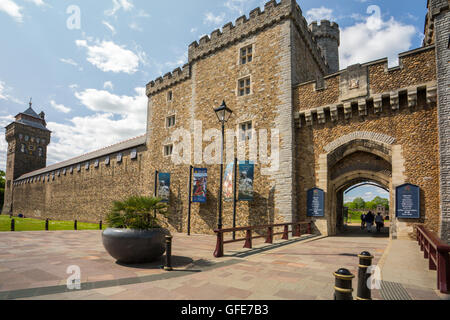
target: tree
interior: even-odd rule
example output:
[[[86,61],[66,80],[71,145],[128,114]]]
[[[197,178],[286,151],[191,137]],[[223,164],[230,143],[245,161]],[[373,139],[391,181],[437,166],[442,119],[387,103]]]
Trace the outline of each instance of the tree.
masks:
[[[5,183],[5,175],[6,175],[4,171],[0,170],[0,210],[2,209],[4,201]]]
[[[353,202],[355,206],[355,209],[365,209],[366,205],[366,202],[360,197],[356,197],[358,198],[355,198]]]

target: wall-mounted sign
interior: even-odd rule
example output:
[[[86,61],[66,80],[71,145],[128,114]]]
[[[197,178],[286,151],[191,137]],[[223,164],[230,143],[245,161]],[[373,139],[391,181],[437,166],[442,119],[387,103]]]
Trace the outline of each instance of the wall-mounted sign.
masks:
[[[170,196],[170,173],[159,173],[158,176],[159,183],[158,184],[158,197],[162,199],[162,202],[169,202]]]
[[[193,171],[193,185],[194,183],[192,202],[199,203],[206,203],[207,185],[207,169],[199,168],[194,168]]]
[[[223,187],[223,193],[224,201],[232,201],[233,199],[233,178],[234,166],[234,162],[228,164],[225,170],[224,176]]]
[[[307,193],[307,216],[310,217],[323,217],[325,216],[324,209],[325,199],[325,195],[324,191],[318,188],[312,188],[314,189],[310,189]]]
[[[420,187],[412,184],[407,183],[396,188],[396,217],[404,219],[416,219],[420,218]]]
[[[239,192],[238,201],[253,201],[253,193],[254,171],[254,164],[250,162],[239,162]]]

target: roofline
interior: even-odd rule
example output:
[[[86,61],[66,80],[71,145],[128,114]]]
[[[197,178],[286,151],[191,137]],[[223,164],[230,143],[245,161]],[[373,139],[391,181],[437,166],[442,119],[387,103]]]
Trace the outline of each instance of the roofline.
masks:
[[[14,182],[20,181],[25,179],[44,174],[80,163],[89,161],[115,153],[133,148],[144,145],[146,145],[146,133],[144,135],[129,139],[107,147],[91,152],[85,154],[74,158],[51,165],[47,167],[30,172],[25,174],[14,180]],[[123,147],[120,146],[124,143]]]

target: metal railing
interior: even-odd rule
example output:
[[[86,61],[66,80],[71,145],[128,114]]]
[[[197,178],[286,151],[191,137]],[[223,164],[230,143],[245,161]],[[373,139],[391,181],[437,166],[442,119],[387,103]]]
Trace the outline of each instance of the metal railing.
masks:
[[[224,257],[224,245],[230,243],[245,241],[244,248],[252,248],[252,239],[266,238],[265,243],[273,244],[273,237],[276,235],[283,235],[282,240],[289,240],[289,232],[295,237],[301,237],[301,226],[306,224],[307,228],[307,234],[311,234],[311,222],[298,222],[296,223],[274,224],[268,225],[254,226],[242,227],[223,229],[217,229],[213,231],[217,234],[217,239],[216,248],[214,254],[215,257]],[[224,240],[224,233],[231,233],[238,232],[240,231],[245,231],[246,233],[245,238],[236,239],[228,240]],[[258,230],[262,230],[267,228],[267,234],[260,236],[253,236],[253,231]],[[283,232],[278,232],[274,233],[274,229],[278,227],[284,227]],[[291,231],[289,230],[289,226],[293,227]]]
[[[442,293],[450,294],[450,246],[446,244],[434,234],[428,230],[423,226],[417,226],[417,240],[421,250],[424,252],[424,258],[429,260],[429,270],[437,270],[437,288]]]

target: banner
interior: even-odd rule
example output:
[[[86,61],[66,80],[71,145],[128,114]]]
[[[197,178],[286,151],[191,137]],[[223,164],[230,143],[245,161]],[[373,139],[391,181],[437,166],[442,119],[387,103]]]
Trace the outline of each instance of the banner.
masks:
[[[404,184],[396,188],[396,217],[406,219],[420,219],[420,187],[410,184]]]
[[[193,171],[193,182],[194,186],[193,191],[193,195],[192,202],[199,203],[206,203],[207,185],[207,169],[199,168],[194,168]]]
[[[312,188],[314,189],[310,189],[307,193],[307,216],[310,217],[324,217],[324,191],[318,188]]]
[[[170,173],[159,173],[158,176],[158,197],[162,199],[162,202],[169,202],[170,196]]]
[[[253,201],[253,194],[254,172],[254,164],[251,162],[239,162],[239,190],[238,201]]]
[[[223,193],[224,201],[233,201],[233,182],[234,166],[234,162],[227,165],[224,175],[223,189]]]

